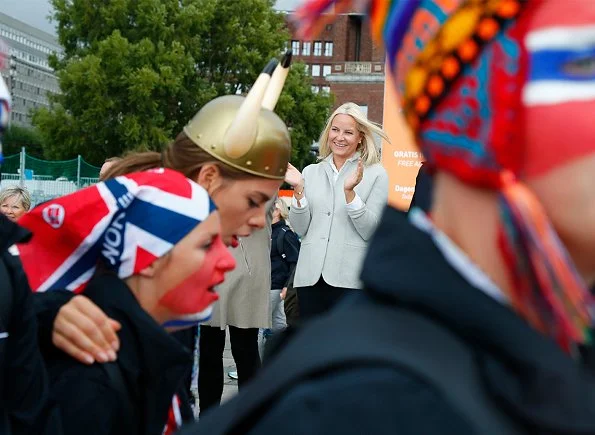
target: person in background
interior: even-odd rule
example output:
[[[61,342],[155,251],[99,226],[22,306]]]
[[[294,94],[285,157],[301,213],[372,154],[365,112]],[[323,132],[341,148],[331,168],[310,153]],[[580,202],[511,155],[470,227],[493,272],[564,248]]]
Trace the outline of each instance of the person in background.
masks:
[[[9,218],[11,221],[15,222],[31,208],[31,197],[27,189],[17,186],[13,186],[0,190],[0,212]]]
[[[271,265],[270,257],[273,210],[274,199],[268,203],[265,228],[255,232],[249,237],[240,239],[239,246],[231,250],[237,265],[236,269],[228,274],[224,283],[216,288],[220,300],[214,305],[213,317],[200,326],[199,351],[198,388],[200,415],[220,404],[223,391],[223,355],[227,328],[229,329],[231,350],[238,372],[229,374],[237,378],[240,391],[255,376],[261,365],[258,343],[259,329],[270,328],[271,318],[269,309],[270,299]]]
[[[346,294],[362,287],[358,275],[368,242],[376,227],[388,197],[388,176],[381,164],[374,134],[389,139],[381,128],[367,119],[359,107],[353,103],[346,103],[337,108],[328,121],[319,139],[321,162],[305,167],[302,174],[290,164],[286,176],[287,182],[295,189],[288,221],[303,240],[294,279],[294,285],[297,289],[301,321],[325,312]]]
[[[298,261],[300,246],[300,241],[287,222],[289,215],[289,209],[284,200],[278,198],[275,202],[275,209],[273,215],[272,234],[271,257],[271,306],[272,332],[274,333],[283,329],[287,326],[284,305],[288,286],[293,275]]]
[[[99,176],[99,181],[103,181],[106,179],[106,175],[111,167],[116,163],[122,160],[122,158],[118,157],[110,157],[105,160],[100,169]]]
[[[287,326],[284,303],[287,292],[287,287],[294,272],[299,253],[299,241],[296,235],[287,224],[286,220],[289,214],[289,210],[283,199],[277,198],[273,205],[273,215],[270,256],[271,266],[270,314],[272,328],[262,329],[259,339],[259,344],[261,359],[264,354],[264,350],[267,340],[274,334],[283,331]]]

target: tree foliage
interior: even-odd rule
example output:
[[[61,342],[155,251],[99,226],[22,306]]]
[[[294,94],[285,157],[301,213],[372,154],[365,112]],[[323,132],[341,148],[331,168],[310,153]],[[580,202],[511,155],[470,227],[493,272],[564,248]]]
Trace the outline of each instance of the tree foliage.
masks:
[[[215,96],[247,91],[269,58],[280,55],[282,48],[289,38],[282,15],[273,10],[273,0],[72,0],[51,0],[59,39],[64,51],[62,58],[52,57],[51,62],[59,77],[61,94],[53,97],[51,108],[38,110],[34,115],[33,121],[43,135],[46,158],[65,159],[81,154],[88,160],[97,164],[107,157],[120,154],[131,149],[159,149],[176,135],[200,107]],[[310,144],[317,136],[328,112],[330,98],[312,93],[309,80],[302,68],[291,73],[277,112],[292,126],[295,163],[301,166],[308,153]]]
[[[4,134],[2,140],[2,151],[5,156],[19,153],[22,147],[26,147],[28,155],[36,157],[43,157],[43,139],[39,132],[35,129],[14,124],[11,124]]]

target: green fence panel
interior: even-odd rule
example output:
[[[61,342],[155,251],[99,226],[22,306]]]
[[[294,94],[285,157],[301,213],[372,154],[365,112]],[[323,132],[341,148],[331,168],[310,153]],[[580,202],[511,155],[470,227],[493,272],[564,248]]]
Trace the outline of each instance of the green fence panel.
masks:
[[[64,195],[94,184],[98,181],[99,172],[100,168],[89,164],[81,158],[63,161],[47,161],[30,156],[25,153],[5,157],[2,167],[1,186],[3,188],[13,185],[20,185],[27,188],[31,194],[33,203],[37,204]]]

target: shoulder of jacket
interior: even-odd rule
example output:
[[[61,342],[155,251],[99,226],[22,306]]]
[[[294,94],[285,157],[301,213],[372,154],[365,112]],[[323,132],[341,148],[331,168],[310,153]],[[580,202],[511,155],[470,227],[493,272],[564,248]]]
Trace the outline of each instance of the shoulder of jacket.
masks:
[[[364,173],[370,176],[378,177],[387,176],[387,173],[384,167],[381,163],[375,163],[371,165],[364,168]]]
[[[307,173],[311,172],[316,164],[311,164],[307,166],[302,170],[302,174],[303,176]]]

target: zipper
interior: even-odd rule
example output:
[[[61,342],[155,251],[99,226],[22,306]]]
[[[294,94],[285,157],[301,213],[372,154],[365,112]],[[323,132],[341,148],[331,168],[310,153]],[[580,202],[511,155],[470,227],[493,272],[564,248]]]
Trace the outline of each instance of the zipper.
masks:
[[[243,244],[241,239],[239,239],[239,244],[242,251],[242,252],[248,273],[251,277],[251,270],[247,260],[246,252],[244,249]]]

